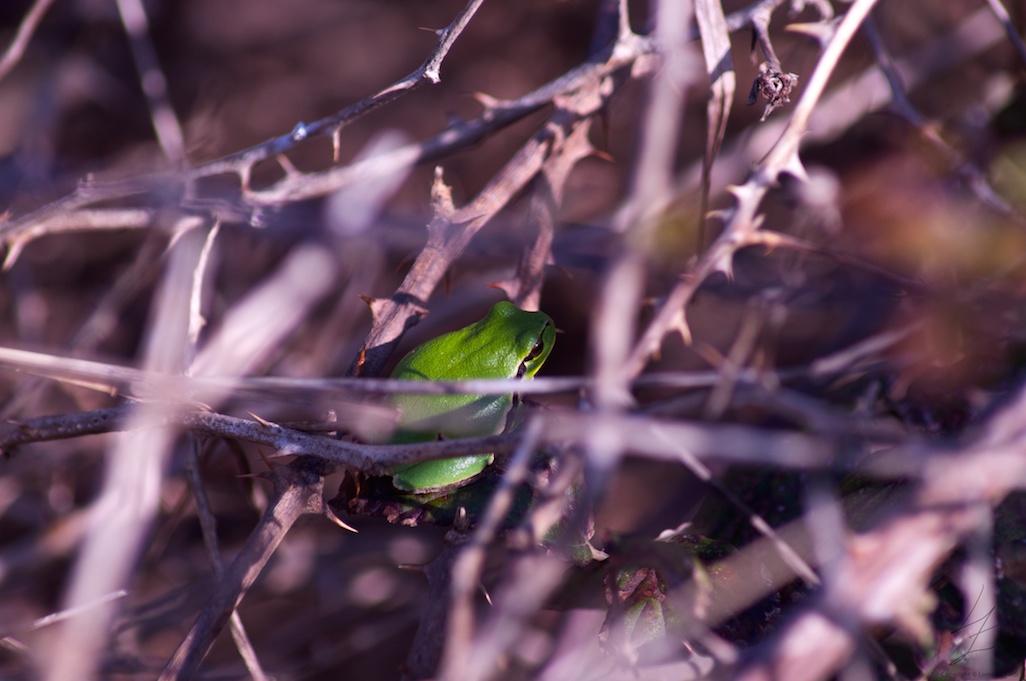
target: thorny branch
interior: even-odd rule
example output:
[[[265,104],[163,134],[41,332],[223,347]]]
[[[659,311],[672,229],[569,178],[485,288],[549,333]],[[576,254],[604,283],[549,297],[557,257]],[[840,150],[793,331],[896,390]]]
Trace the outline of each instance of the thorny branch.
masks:
[[[203,658],[245,594],[254,583],[286,533],[302,514],[325,514],[323,486],[323,476],[327,471],[321,466],[310,466],[310,459],[301,459],[294,464],[276,469],[273,477],[274,487],[271,503],[247,542],[219,582],[210,602],[197,620],[160,676],[161,681],[194,677]]]
[[[754,170],[746,183],[731,190],[737,205],[724,212],[724,227],[720,235],[696,264],[681,276],[681,281],[668,295],[656,315],[635,346],[628,361],[627,374],[637,375],[656,351],[667,332],[674,329],[686,334],[687,328],[681,314],[701,284],[717,271],[730,275],[734,255],[761,226],[757,211],[762,199],[781,173],[789,172],[802,177],[804,173],[797,155],[798,145],[809,118],[844,50],[876,0],[856,0],[848,10],[819,61],[780,139],[763,161]]]
[[[646,44],[631,33],[606,54],[606,60],[587,64],[507,107],[503,103],[491,109],[501,115],[502,111],[524,109],[526,100],[540,104],[550,98],[557,107],[549,123],[527,142],[491,180],[475,199],[460,209],[455,209],[440,173],[436,173],[434,189],[435,217],[429,227],[428,243],[412,266],[403,283],[390,299],[371,301],[374,324],[361,354],[350,372],[361,375],[377,375],[402,335],[412,322],[426,313],[426,302],[450,266],[460,255],[476,233],[544,168],[547,159],[561,156],[568,141],[573,145],[567,154],[569,158],[578,159],[590,152],[590,145],[583,136],[573,134],[579,123],[601,112],[616,89],[615,82],[623,79],[635,60],[647,52]]]
[[[496,655],[520,640],[563,579],[562,566],[527,547],[508,571],[493,616],[477,617],[473,602],[489,548],[498,542],[515,486],[528,478],[529,461],[538,445],[587,445],[586,467],[598,483],[597,500],[625,451],[658,461],[683,462],[712,484],[708,462],[743,463],[841,475],[856,469],[884,480],[898,478],[916,481],[912,496],[887,519],[859,537],[846,536],[838,520],[834,540],[844,553],[829,567],[787,528],[764,530],[792,560],[768,590],[744,594],[752,601],[697,622],[689,631],[715,650],[711,627],[801,574],[811,585],[820,581],[805,561],[824,572],[824,585],[775,640],[757,646],[738,670],[741,678],[823,678],[841,670],[870,624],[896,625],[915,636],[930,628],[914,605],[934,570],[959,542],[984,525],[997,502],[1026,482],[1021,456],[1022,395],[983,425],[982,434],[951,449],[834,409],[785,384],[819,384],[902,367],[900,345],[925,332],[923,317],[871,335],[800,367],[775,368],[760,360],[762,324],[744,325],[715,371],[642,375],[669,332],[693,339],[687,316],[697,293],[719,271],[731,277],[739,250],[758,245],[822,257],[922,297],[930,286],[844,251],[763,226],[762,201],[783,175],[807,178],[797,151],[828,81],[858,28],[865,29],[898,111],[944,153],[983,204],[1019,223],[1015,209],[988,185],[984,172],[948,145],[916,109],[869,17],[874,0],[855,0],[841,19],[821,32],[831,36],[778,140],[742,184],[729,188],[734,204],[717,213],[724,227],[714,242],[681,271],[637,340],[633,332],[660,217],[675,197],[675,157],[687,90],[696,84],[687,42],[702,34],[709,78],[718,91],[706,110],[710,125],[703,176],[704,192],[714,191],[711,172],[726,124],[733,86],[715,79],[730,74],[728,33],[749,28],[765,59],[750,94],[768,100],[762,119],[790,100],[799,77],[785,71],[771,41],[770,20],[784,0],[764,0],[724,18],[719,3],[697,0],[700,32],[690,26],[688,3],[659,2],[653,36],[634,34],[621,1],[613,43],[579,66],[523,97],[501,101],[480,97],[485,111],[426,140],[403,145],[367,160],[305,174],[293,169],[264,190],[250,187],[250,174],[258,162],[280,156],[311,136],[330,137],[337,158],[346,125],[426,83],[438,83],[443,61],[483,2],[474,0],[438,35],[438,44],[421,66],[394,84],[326,118],[214,162],[134,180],[83,183],[69,196],[0,224],[9,266],[30,240],[69,231],[165,226],[179,238],[213,221],[259,222],[261,211],[329,194],[347,185],[446,157],[545,107],[554,108],[544,123],[472,200],[457,208],[440,167],[431,193],[435,217],[428,227],[428,241],[394,295],[369,300],[374,323],[347,379],[308,380],[244,378],[255,359],[234,363],[255,328],[295,327],[332,281],[329,267],[298,267],[319,283],[305,288],[287,275],[273,281],[297,286],[297,295],[254,323],[232,319],[227,332],[200,340],[203,299],[199,287],[208,259],[195,267],[189,325],[164,327],[159,339],[188,332],[189,342],[203,344],[188,378],[174,365],[156,373],[0,348],[0,360],[36,374],[141,400],[113,408],[0,423],[0,450],[7,453],[24,444],[108,432],[157,433],[152,452],[170,453],[173,433],[248,442],[272,449],[272,502],[161,675],[166,679],[193,677],[212,643],[298,517],[325,513],[324,477],[338,466],[382,476],[398,464],[483,452],[516,454],[468,546],[450,545],[429,571],[434,612],[410,654],[412,677],[432,676],[444,642],[443,678],[494,678]],[[578,162],[594,152],[588,134],[622,84],[642,74],[641,61],[655,54],[663,59],[653,81],[630,197],[614,222],[624,251],[610,268],[595,323],[592,376],[541,379],[526,387],[495,380],[419,385],[365,378],[379,375],[405,331],[428,312],[428,300],[474,238],[527,188],[531,193],[529,220],[538,230],[511,277],[497,283],[520,307],[537,308],[569,179]],[[380,414],[361,403],[365,395],[415,389],[437,394],[578,391],[599,406],[595,412],[565,408],[533,413],[526,430],[505,435],[407,445],[364,444],[332,436]],[[731,407],[755,405],[808,430],[686,421],[672,400],[652,407],[649,415],[635,414],[633,400],[644,389],[709,389],[702,412],[708,420],[730,417]],[[303,426],[234,417],[215,411],[226,398],[293,400],[330,399],[340,413]],[[0,79],[16,64],[48,3],[37,0],[0,64]],[[191,196],[197,182],[223,173],[238,177],[238,196],[210,201]],[[153,123],[173,164],[186,162],[167,119],[159,87],[153,94]],[[157,68],[145,23],[137,15],[133,25],[140,71]],[[1000,2],[988,3],[1020,53],[1023,46]],[[702,587],[694,580],[668,597],[691,608]],[[201,518],[213,517],[192,471]],[[286,331],[273,329],[262,337],[270,348],[279,346]],[[725,642],[716,660],[729,666],[737,653]],[[255,675],[262,674],[250,646],[241,646]],[[99,627],[80,653],[100,650]],[[306,253],[322,264],[329,257],[308,243]],[[213,558],[217,560],[216,535],[204,527]],[[812,6],[824,21],[832,10],[827,2]],[[258,297],[251,306],[268,311],[271,299]],[[803,651],[815,641],[815,665]],[[893,447],[884,458],[874,454],[882,445]],[[125,198],[142,205],[105,205]],[[168,196],[178,207],[166,215]],[[96,667],[99,651],[83,667]],[[227,365],[224,377],[209,375]],[[793,13],[807,3],[790,2]]]
[[[993,508],[1008,494],[1026,484],[1026,461],[1021,455],[1024,442],[1021,425],[1026,402],[1026,392],[1020,391],[1015,400],[992,418],[981,441],[967,443],[960,451],[931,460],[924,471],[923,483],[906,503],[870,531],[847,540],[839,571],[813,603],[806,607],[780,631],[780,636],[749,655],[737,677],[746,681],[777,678],[806,679],[828,678],[849,659],[856,647],[858,628],[884,623],[896,624],[911,635],[922,634],[930,628],[915,604],[923,594],[935,569],[963,539],[986,521]],[[814,657],[793,655],[792,651],[809,646],[818,651]]]
[[[151,225],[157,209],[143,207],[128,209],[88,209],[96,203],[167,190],[169,186],[190,185],[201,179],[226,174],[239,175],[243,192],[238,202],[217,201],[212,205],[186,199],[184,206],[188,209],[207,210],[226,219],[259,222],[259,208],[321,196],[366,175],[367,166],[384,175],[418,163],[429,162],[471,145],[563,95],[573,93],[596,79],[657,50],[652,39],[631,34],[621,41],[608,61],[588,62],[528,94],[514,100],[490,102],[484,113],[472,121],[459,122],[430,140],[396,149],[383,158],[369,159],[364,163],[333,168],[319,173],[288,176],[265,190],[252,191],[247,180],[256,163],[278,156],[314,135],[330,135],[337,145],[345,125],[437,77],[441,63],[482,2],[473,0],[449,26],[439,32],[439,45],[418,69],[376,94],[312,124],[299,123],[293,131],[236,154],[178,172],[162,173],[131,180],[84,181],[74,193],[23,215],[12,217],[0,224],[0,237],[9,249],[5,261],[8,267],[26,243],[40,236],[61,230],[141,228]],[[731,15],[725,21],[731,33],[753,24],[756,18],[776,8],[784,0],[766,0]]]

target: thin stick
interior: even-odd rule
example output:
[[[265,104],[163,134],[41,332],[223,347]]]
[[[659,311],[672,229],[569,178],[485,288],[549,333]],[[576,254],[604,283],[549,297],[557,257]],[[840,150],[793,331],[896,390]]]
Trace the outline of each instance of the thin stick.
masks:
[[[219,582],[223,577],[225,569],[218,542],[215,518],[199,472],[199,457],[200,443],[196,437],[189,444],[185,463],[186,479],[195,502],[202,535],[216,578]],[[230,618],[230,630],[237,649],[248,671],[255,681],[267,681],[268,678],[262,667],[237,610],[233,609]]]
[[[19,27],[14,39],[0,59],[0,80],[7,76],[10,71],[15,67],[22,57],[35,31],[49,7],[53,4],[54,0],[36,0],[23,19]]]
[[[686,334],[684,311],[701,284],[716,271],[730,275],[734,253],[761,224],[756,212],[764,195],[785,169],[800,175],[804,173],[797,155],[798,145],[814,108],[822,95],[828,80],[851,39],[877,0],[855,0],[842,20],[820,59],[779,140],[762,162],[758,164],[745,184],[732,189],[737,205],[727,212],[727,221],[722,233],[694,267],[682,277],[669,294],[633,349],[624,369],[629,376],[637,376],[660,345],[666,334],[676,330]]]
[[[194,678],[200,664],[211,646],[288,531],[299,517],[307,513],[324,513],[322,472],[306,458],[280,469],[274,479],[275,488],[272,500],[257,526],[250,535],[242,549],[218,583],[217,589],[159,677],[159,681],[169,681]]]
[[[154,46],[150,37],[149,23],[141,0],[117,0],[118,7],[129,41],[143,91],[149,106],[152,125],[164,154],[175,168],[182,168],[186,163],[183,131],[169,98],[167,80],[162,69]]]

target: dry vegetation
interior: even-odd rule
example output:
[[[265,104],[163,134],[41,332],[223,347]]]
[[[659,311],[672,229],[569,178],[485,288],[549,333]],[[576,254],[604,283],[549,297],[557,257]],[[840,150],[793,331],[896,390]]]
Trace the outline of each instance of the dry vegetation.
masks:
[[[0,396],[0,677],[7,679],[690,679],[1022,678],[1026,644],[1026,457],[1026,56],[1023,7],[994,0],[531,1],[431,0],[25,0],[0,3],[0,239]],[[475,319],[499,298],[550,314],[562,332],[541,375],[529,385],[526,425],[500,436],[409,445],[369,444],[392,415],[382,395],[405,387],[379,378],[413,345]],[[392,504],[385,475],[395,463],[493,450],[499,465],[449,499],[455,519]],[[422,390],[503,391],[502,385],[423,385]]]

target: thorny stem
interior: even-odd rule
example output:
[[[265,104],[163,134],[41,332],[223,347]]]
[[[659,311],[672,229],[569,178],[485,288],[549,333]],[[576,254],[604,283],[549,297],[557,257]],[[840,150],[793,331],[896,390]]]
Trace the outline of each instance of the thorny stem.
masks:
[[[309,513],[324,514],[323,483],[324,467],[310,459],[301,459],[278,470],[273,479],[274,493],[270,504],[240,552],[219,581],[216,590],[160,676],[160,681],[171,681],[194,678],[203,658],[245,594],[255,581],[287,532],[300,516]]]
[[[682,275],[635,346],[628,360],[625,372],[632,377],[638,375],[658,348],[667,332],[682,328],[684,310],[701,284],[716,271],[730,272],[733,255],[747,240],[748,235],[759,229],[757,210],[763,197],[782,171],[788,170],[800,175],[804,173],[797,156],[798,145],[812,113],[838,61],[852,38],[877,0],[855,0],[839,25],[816,67],[797,104],[780,139],[765,158],[752,172],[747,182],[733,191],[736,204],[727,214],[726,224],[720,236],[690,271]]]

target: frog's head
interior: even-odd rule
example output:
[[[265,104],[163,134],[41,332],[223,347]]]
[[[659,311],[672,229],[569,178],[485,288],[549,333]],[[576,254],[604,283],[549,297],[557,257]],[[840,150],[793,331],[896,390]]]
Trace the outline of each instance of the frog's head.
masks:
[[[555,328],[552,319],[543,312],[530,312],[519,309],[507,301],[500,301],[492,307],[486,319],[486,325],[493,329],[503,329],[505,334],[514,341],[516,355],[521,359],[517,374],[517,378],[531,378],[536,374],[551,352],[555,338]]]

